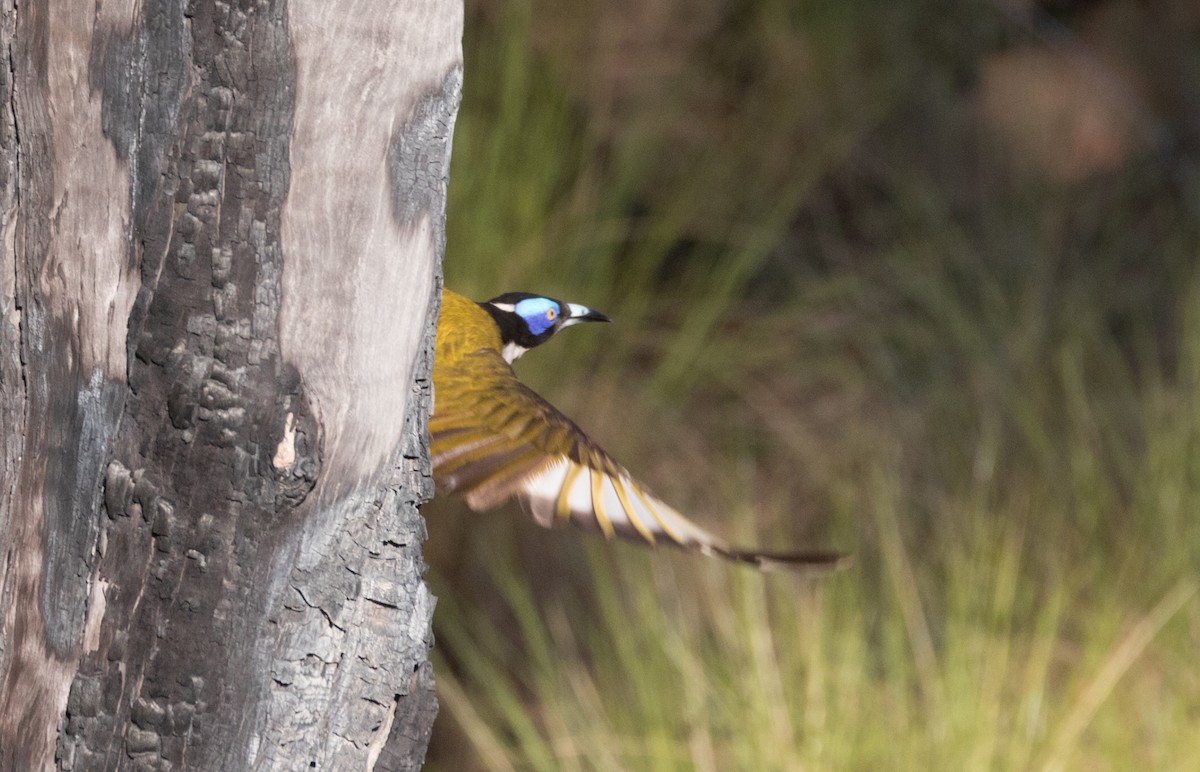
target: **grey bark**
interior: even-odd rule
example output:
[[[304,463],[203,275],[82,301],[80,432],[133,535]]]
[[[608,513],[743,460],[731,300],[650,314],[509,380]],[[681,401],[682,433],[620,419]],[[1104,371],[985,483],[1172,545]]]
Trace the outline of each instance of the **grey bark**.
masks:
[[[432,494],[425,434],[451,134],[461,86],[460,0],[235,1],[183,0],[0,0],[0,507],[0,769],[414,769],[421,765],[436,707],[428,655],[433,598],[421,577],[424,528],[417,506]]]

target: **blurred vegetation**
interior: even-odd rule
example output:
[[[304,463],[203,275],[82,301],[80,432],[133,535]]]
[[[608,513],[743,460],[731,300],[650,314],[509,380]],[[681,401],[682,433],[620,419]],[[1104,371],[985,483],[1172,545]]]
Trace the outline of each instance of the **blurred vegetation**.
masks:
[[[825,579],[767,576],[702,558],[605,543],[586,533],[538,530],[515,509],[475,516],[454,500],[428,507],[441,706],[430,769],[703,769],[1192,769],[1200,749],[1200,193],[1200,15],[1187,0],[1020,3],[844,0],[474,0],[468,3],[465,94],[455,134],[445,269],[447,285],[478,299],[522,288],[605,309],[616,325],[574,330],[520,361],[519,374],[576,419],[659,494],[710,527],[748,543],[835,546],[855,553],[855,567]]]

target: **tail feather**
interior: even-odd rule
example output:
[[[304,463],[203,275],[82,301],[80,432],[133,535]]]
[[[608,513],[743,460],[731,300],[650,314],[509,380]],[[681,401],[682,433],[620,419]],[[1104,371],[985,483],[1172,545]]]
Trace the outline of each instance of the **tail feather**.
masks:
[[[748,565],[765,572],[782,570],[828,572],[839,570],[849,567],[853,561],[851,555],[834,551],[820,550],[785,552],[759,551],[714,544],[701,547],[701,553],[717,556],[732,561]]]

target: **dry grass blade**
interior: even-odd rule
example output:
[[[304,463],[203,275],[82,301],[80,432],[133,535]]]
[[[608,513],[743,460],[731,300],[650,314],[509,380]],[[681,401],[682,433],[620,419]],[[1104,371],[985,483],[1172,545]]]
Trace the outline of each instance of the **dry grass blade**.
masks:
[[[1175,616],[1196,593],[1199,585],[1195,579],[1187,578],[1178,583],[1113,649],[1111,653],[1080,693],[1073,707],[1058,729],[1051,744],[1052,751],[1043,768],[1048,772],[1055,772],[1064,769],[1078,740],[1115,687],[1170,619]]]
[[[500,740],[484,718],[475,710],[470,697],[466,694],[456,678],[444,668],[438,673],[438,697],[444,708],[448,718],[452,718],[467,736],[477,754],[477,761],[484,768],[493,772],[517,772],[509,759],[505,744]]]

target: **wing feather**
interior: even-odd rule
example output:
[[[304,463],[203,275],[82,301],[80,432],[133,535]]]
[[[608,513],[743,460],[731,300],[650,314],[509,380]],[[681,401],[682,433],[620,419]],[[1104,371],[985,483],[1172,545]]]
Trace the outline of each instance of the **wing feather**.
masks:
[[[435,480],[440,492],[462,495],[471,508],[481,512],[515,496],[540,525],[548,527],[563,519],[603,534],[607,538],[619,537],[654,545],[662,542],[745,563],[764,569],[786,566],[838,566],[846,557],[834,552],[771,553],[733,548],[713,534],[703,529],[653,495],[567,417],[518,380],[511,367],[498,352],[483,350],[457,358],[452,364],[439,363],[435,371],[435,410],[430,422]]]
[[[570,520],[572,511],[571,497],[576,481],[584,469],[581,465],[570,463],[569,460],[561,459],[553,466],[560,466],[564,468],[563,479],[559,492],[555,499],[555,509],[557,518],[566,521]],[[535,479],[530,481],[529,488],[531,493],[540,491],[542,486],[553,481],[544,481]]]

